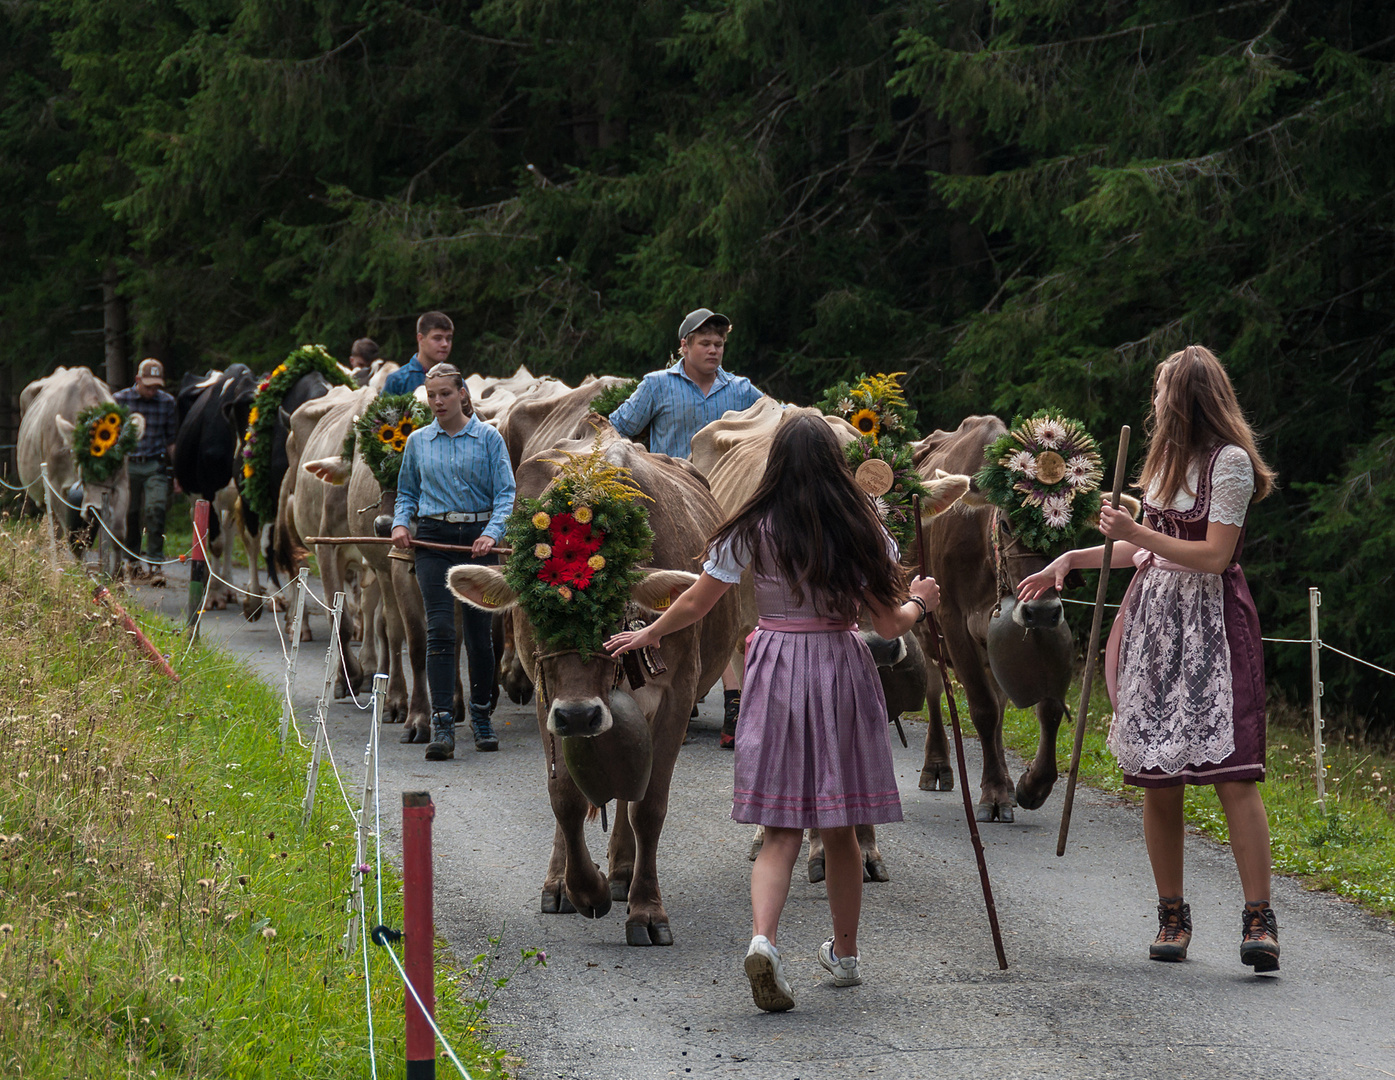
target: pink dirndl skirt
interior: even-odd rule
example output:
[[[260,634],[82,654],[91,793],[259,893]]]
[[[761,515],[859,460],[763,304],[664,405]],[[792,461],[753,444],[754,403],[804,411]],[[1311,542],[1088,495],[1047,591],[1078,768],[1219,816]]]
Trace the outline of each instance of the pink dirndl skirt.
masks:
[[[748,644],[741,712],[736,734],[733,820],[782,828],[831,828],[901,821],[903,817],[893,766],[885,700],[872,656],[855,628],[829,620],[763,620]]]

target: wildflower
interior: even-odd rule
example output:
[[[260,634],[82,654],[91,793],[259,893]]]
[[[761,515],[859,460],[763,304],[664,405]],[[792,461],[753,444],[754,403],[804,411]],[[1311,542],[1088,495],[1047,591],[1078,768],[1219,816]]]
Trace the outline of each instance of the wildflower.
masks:
[[[211,878],[202,878],[197,880],[197,885],[202,888],[211,888],[215,885],[215,880]]]
[[[1071,515],[1070,502],[1068,497],[1061,495],[1052,495],[1043,500],[1041,509],[1046,526],[1053,528],[1063,528],[1071,521]]]
[[[370,872],[371,868],[370,864],[362,863],[357,867],[359,874],[366,874]]]
[[[0,925],[0,935],[9,936],[13,931],[13,924],[5,923]]]
[[[276,930],[270,927],[264,927],[261,932],[261,936],[268,941],[274,940],[277,934]]]
[[[1011,472],[1025,475],[1033,479],[1036,474],[1035,456],[1028,450],[1019,450],[1006,456],[999,462]]]
[[[1066,478],[1071,488],[1081,488],[1097,485],[1102,477],[1102,472],[1089,455],[1079,454],[1070,458],[1066,464]]]
[[[184,977],[176,974],[168,977],[167,982],[172,985],[177,987],[182,985],[184,981]]]
[[[1067,435],[1066,429],[1059,421],[1049,418],[1044,418],[1036,422],[1035,433],[1037,441],[1044,448],[1054,448],[1060,445]]]
[[[852,413],[855,407],[853,401],[848,397],[843,397],[838,401],[837,406],[838,411],[845,415]]]
[[[862,436],[875,439],[881,428],[881,424],[877,413],[871,409],[863,408],[851,416],[850,421]]]
[[[170,833],[165,835],[166,840],[172,841],[176,839],[176,834]]]

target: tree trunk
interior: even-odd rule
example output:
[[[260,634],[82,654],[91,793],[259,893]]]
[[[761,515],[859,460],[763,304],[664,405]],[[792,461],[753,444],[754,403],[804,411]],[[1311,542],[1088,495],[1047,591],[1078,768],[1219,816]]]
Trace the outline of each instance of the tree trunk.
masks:
[[[105,380],[113,390],[125,387],[130,383],[131,377],[126,352],[127,313],[124,299],[117,294],[119,276],[114,260],[109,260],[104,270],[102,278],[104,329]]]

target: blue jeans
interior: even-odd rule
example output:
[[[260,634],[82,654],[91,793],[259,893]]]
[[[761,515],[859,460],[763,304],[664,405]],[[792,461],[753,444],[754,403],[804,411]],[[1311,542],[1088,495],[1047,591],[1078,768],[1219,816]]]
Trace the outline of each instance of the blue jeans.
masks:
[[[457,607],[463,608],[464,648],[468,662],[471,703],[487,710],[492,697],[496,668],[491,631],[492,615],[459,602],[449,591],[445,578],[451,567],[464,563],[498,565],[498,556],[493,553],[477,559],[464,552],[447,552],[418,547],[415,551],[415,571],[425,608],[427,623],[426,672],[433,712],[453,712],[456,672],[455,616]],[[455,524],[422,518],[418,524],[417,539],[437,543],[468,546],[482,534],[485,523]]]

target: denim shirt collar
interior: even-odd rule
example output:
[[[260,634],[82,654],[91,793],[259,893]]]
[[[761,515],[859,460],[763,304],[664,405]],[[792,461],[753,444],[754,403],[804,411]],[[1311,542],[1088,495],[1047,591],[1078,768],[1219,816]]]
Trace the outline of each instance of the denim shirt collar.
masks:
[[[476,415],[471,415],[462,429],[453,436],[449,436],[435,419],[423,430],[425,439],[433,439],[439,435],[452,438],[468,435],[473,438],[479,438],[482,434],[483,425]]]
[[[709,396],[718,389],[727,385],[731,380],[732,376],[719,366],[715,374],[712,386],[705,396]],[[674,364],[669,370],[669,375],[675,375],[687,381],[702,393],[701,389],[687,373],[684,362],[680,359],[678,363]]]

